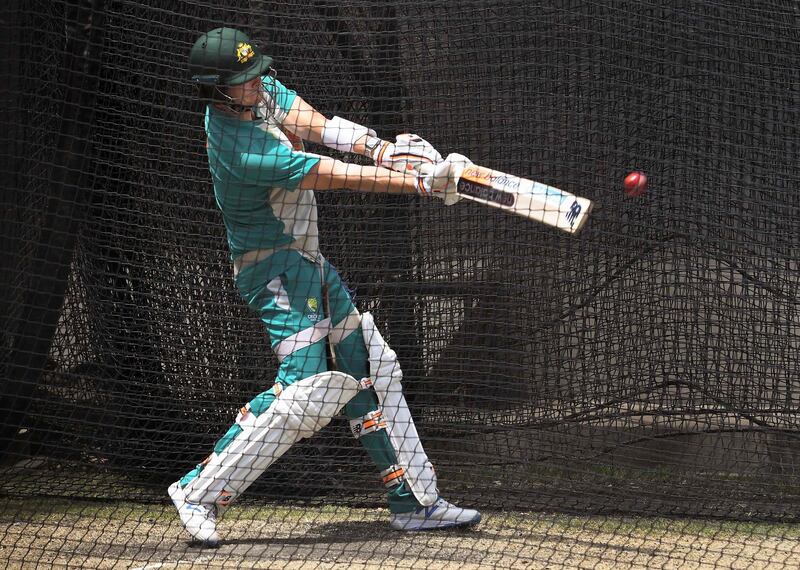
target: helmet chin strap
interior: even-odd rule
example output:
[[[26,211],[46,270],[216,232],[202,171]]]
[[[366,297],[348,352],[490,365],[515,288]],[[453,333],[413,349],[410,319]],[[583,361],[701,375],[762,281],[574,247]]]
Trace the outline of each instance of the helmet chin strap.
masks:
[[[233,98],[228,95],[224,90],[217,86],[215,89],[218,96],[225,101],[216,101],[215,105],[222,109],[224,111],[237,116],[248,110],[253,110],[253,106],[244,105],[236,102]]]
[[[272,98],[266,91],[262,85],[259,89],[257,98],[254,104],[250,105],[245,105],[237,102],[221,89],[217,87],[217,93],[227,101],[218,103],[232,114],[238,116],[247,111],[251,112],[254,119],[260,119],[265,120],[274,115],[275,108],[275,104]]]

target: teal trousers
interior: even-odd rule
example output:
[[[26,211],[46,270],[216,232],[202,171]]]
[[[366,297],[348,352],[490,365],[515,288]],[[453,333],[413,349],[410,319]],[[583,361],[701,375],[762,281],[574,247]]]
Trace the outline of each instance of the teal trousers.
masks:
[[[336,270],[324,258],[315,263],[293,249],[274,253],[266,259],[242,269],[236,277],[236,286],[241,296],[260,317],[268,332],[272,348],[280,362],[276,383],[286,387],[297,381],[328,370],[331,366],[358,379],[369,376],[368,356],[356,309],[349,293]],[[379,470],[383,471],[398,462],[385,429],[360,436],[360,440]],[[361,390],[344,408],[348,419],[360,418],[380,407],[374,390]],[[388,495],[389,511],[396,513],[412,511],[421,506],[404,483],[391,489]],[[267,410],[275,399],[274,387],[270,387],[253,398],[248,404],[249,410],[257,416]],[[221,452],[242,430],[235,422],[215,445],[215,452]],[[185,487],[202,469],[202,463],[182,478],[181,483]],[[332,352],[328,347],[329,338],[333,346]]]

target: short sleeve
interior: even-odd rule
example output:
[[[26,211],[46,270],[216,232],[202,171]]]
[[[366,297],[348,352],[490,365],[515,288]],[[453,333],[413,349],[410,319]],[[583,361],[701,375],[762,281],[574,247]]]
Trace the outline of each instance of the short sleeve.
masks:
[[[304,152],[294,151],[282,145],[277,145],[266,154],[244,153],[239,153],[239,161],[245,181],[262,186],[283,188],[291,191],[296,189],[300,182],[320,160],[319,155]]]
[[[279,81],[275,77],[265,76],[262,81],[263,86],[275,102],[277,107],[276,111],[276,115],[281,120],[284,118],[291,108],[297,95],[295,91],[287,88]]]

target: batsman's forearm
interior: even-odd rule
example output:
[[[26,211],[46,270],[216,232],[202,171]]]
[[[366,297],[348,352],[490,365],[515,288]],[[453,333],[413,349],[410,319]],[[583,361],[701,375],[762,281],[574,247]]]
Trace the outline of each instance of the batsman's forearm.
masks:
[[[292,106],[282,123],[283,127],[301,139],[328,146],[325,140],[325,133],[330,123],[336,123],[328,119],[300,97],[296,96]],[[365,134],[352,142],[352,146],[346,150],[353,153],[369,157],[372,149],[384,143],[380,138]],[[341,136],[333,135],[338,142],[346,140],[348,135],[352,136],[352,129],[349,133],[345,127],[345,132]],[[334,133],[339,133],[340,126],[333,124]],[[356,124],[356,127],[367,129]]]
[[[346,188],[358,191],[398,194],[415,194],[419,193],[418,185],[419,183],[417,176],[398,172],[383,167],[373,166],[368,166],[348,165],[351,166],[357,166],[361,170],[356,177],[348,176]]]
[[[414,175],[397,172],[381,167],[356,165],[328,158],[322,158],[319,162],[301,181],[300,188],[317,190],[346,189],[365,192],[399,194],[418,194],[418,178]]]
[[[325,116],[317,111],[310,105],[304,101],[301,97],[297,96],[292,106],[282,124],[283,127],[302,139],[321,144],[322,142],[322,135],[327,120]]]

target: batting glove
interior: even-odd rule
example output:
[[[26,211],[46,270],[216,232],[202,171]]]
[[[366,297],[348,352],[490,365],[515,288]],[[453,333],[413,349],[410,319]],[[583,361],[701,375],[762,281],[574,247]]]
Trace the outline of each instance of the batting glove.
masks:
[[[371,157],[376,165],[401,172],[415,170],[419,171],[422,165],[429,164],[433,165],[442,161],[442,157],[436,149],[422,137],[412,134],[399,134],[393,144],[385,140],[373,150]]]
[[[423,174],[419,179],[419,193],[424,195],[433,196],[443,200],[446,206],[453,205],[462,198],[457,191],[457,184],[463,171],[472,161],[462,154],[451,153],[446,159],[434,165],[426,165],[421,168]]]

